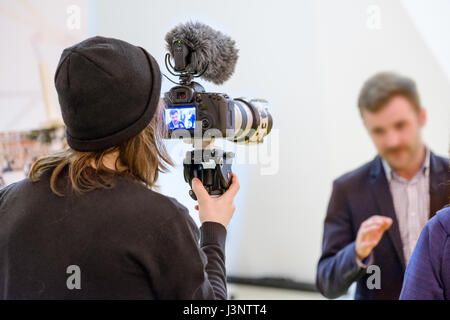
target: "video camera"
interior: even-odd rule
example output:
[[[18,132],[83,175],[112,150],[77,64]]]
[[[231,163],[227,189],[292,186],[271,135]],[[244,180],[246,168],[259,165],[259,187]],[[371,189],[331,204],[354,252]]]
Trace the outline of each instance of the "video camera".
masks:
[[[192,80],[199,77],[217,84],[223,84],[233,73],[238,57],[238,51],[233,40],[227,36],[203,24],[190,22],[176,27],[166,35],[167,53],[165,59],[166,68],[173,75],[179,77],[179,83],[164,94],[165,108],[165,121],[170,139],[189,138],[196,147],[195,140],[202,139],[201,148],[188,152],[184,161],[184,179],[191,185],[192,177],[198,177],[211,195],[222,195],[230,185],[231,171],[231,164],[234,154],[230,152],[224,152],[211,146],[214,138],[224,138],[237,143],[261,143],[266,135],[271,132],[273,121],[268,109],[268,101],[261,99],[238,98],[234,100],[224,93],[206,92],[203,86]],[[191,189],[190,194],[192,198],[196,199],[195,195]],[[171,57],[175,64],[171,64]]]

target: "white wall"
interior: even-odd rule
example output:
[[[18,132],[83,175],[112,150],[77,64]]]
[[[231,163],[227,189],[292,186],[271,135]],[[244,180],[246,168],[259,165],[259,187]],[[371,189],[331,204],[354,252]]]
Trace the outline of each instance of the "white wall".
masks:
[[[199,20],[232,36],[240,50],[240,57],[234,76],[221,88],[206,84],[206,89],[226,92],[235,97],[242,95],[264,97],[271,102],[274,120],[273,143],[278,134],[278,171],[272,175],[261,175],[261,168],[265,166],[237,164],[233,168],[239,175],[242,187],[236,199],[238,208],[229,229],[227,252],[228,271],[230,275],[254,277],[267,276],[290,278],[294,280],[314,282],[316,264],[320,253],[323,220],[333,179],[373,158],[376,152],[361,123],[356,105],[358,92],[364,80],[377,71],[390,69],[416,78],[424,105],[428,108],[429,122],[424,132],[424,139],[433,150],[441,154],[448,154],[450,106],[449,77],[445,75],[435,56],[400,1],[333,0],[273,1],[238,0],[218,1],[195,0],[187,1],[140,1],[96,0],[95,4],[97,16],[92,34],[115,37],[143,46],[156,57],[162,67],[165,51],[164,35],[176,24],[190,20]],[[182,177],[182,167],[179,166],[161,178],[162,191],[177,198],[189,208],[195,218],[194,203],[187,195],[188,187]],[[370,29],[367,25],[369,5],[377,5],[381,15],[381,29]],[[443,40],[449,30],[434,30],[432,22],[428,32],[433,35],[439,34]],[[169,142],[170,150],[182,157],[183,153],[175,150],[189,147]],[[428,1],[428,6],[438,12],[441,8]],[[245,156],[245,150],[239,149],[237,161]],[[165,91],[171,87],[167,80],[164,84]]]
[[[403,5],[407,11],[418,31],[421,35],[425,43],[430,49],[432,53],[446,74],[448,80],[450,80],[450,41],[445,41],[444,39],[448,38],[448,32],[450,32],[450,20],[447,18],[450,11],[450,1],[446,0],[433,0],[432,5],[429,2],[421,0],[402,0]]]
[[[68,23],[69,17],[68,8],[75,3],[84,14],[87,10],[87,0],[32,0],[28,1],[0,0],[0,40],[1,44],[0,57],[0,131],[11,131],[36,129],[47,126],[53,112],[45,113],[46,107],[42,87],[48,87],[48,107],[54,112],[56,117],[60,116],[56,91],[53,78],[62,50],[67,47],[86,38],[88,33],[87,27],[88,23],[87,15],[82,14],[80,18],[80,28],[68,29]]]

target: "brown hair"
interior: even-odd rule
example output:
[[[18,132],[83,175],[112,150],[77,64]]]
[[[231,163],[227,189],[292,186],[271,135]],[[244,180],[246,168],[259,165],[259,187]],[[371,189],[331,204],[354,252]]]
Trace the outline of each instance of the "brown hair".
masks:
[[[46,170],[53,169],[50,180],[50,188],[57,196],[64,196],[58,189],[57,184],[58,177],[64,168],[68,167],[68,177],[73,190],[79,194],[99,188],[112,188],[114,175],[126,176],[139,181],[150,188],[155,186],[159,173],[167,171],[169,165],[174,165],[166,150],[162,140],[167,134],[160,107],[150,124],[136,136],[116,146],[97,152],[81,152],[68,148],[60,152],[39,158],[32,166],[28,177],[35,183]],[[116,171],[110,169],[103,164],[103,157],[114,152],[118,152],[118,156],[115,162]],[[118,160],[120,166],[124,167],[123,171],[118,169]]]
[[[372,112],[378,112],[393,96],[401,95],[410,101],[416,111],[420,110],[421,105],[419,96],[415,82],[411,79],[401,75],[390,72],[382,72],[373,76],[366,81],[361,89],[358,101],[358,105],[361,115],[364,110]]]

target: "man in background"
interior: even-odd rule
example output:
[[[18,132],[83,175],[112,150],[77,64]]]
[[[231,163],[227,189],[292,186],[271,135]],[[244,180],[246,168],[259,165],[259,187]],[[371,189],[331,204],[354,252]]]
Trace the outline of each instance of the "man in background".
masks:
[[[344,175],[334,181],[332,193],[324,223],[323,246],[322,254],[318,264],[316,283],[319,291],[328,298],[335,298],[345,293],[353,282],[357,282],[355,299],[398,299],[402,286],[404,272],[420,233],[428,219],[447,203],[450,190],[446,183],[450,178],[447,159],[434,155],[421,140],[421,130],[426,122],[426,111],[422,108],[416,86],[413,80],[394,73],[380,73],[367,80],[360,93],[358,105],[363,122],[378,151],[378,155],[373,160],[359,168]],[[375,279],[367,286],[368,278],[379,269],[379,284]],[[379,266],[370,272],[366,272],[369,265]]]

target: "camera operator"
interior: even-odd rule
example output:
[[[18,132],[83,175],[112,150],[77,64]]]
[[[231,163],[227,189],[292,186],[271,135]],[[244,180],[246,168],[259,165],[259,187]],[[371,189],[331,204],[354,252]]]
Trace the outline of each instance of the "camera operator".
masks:
[[[67,134],[68,149],[39,159],[33,164],[28,178],[0,189],[0,295],[1,299],[226,299],[225,243],[227,226],[235,210],[233,200],[239,189],[238,178],[233,174],[231,187],[221,197],[211,198],[198,179],[193,179],[192,186],[198,200],[198,208],[202,227],[198,229],[185,207],[175,200],[153,190],[160,171],[165,171],[171,161],[162,143],[165,124],[159,107],[161,83],[161,75],[155,59],[143,49],[117,39],[93,37],[64,50],[55,73],[55,83]]]

